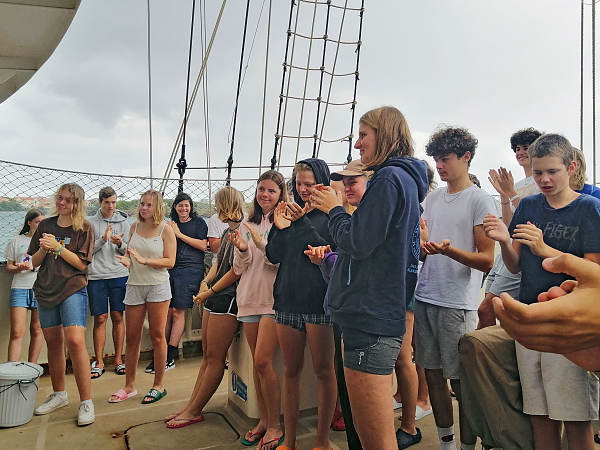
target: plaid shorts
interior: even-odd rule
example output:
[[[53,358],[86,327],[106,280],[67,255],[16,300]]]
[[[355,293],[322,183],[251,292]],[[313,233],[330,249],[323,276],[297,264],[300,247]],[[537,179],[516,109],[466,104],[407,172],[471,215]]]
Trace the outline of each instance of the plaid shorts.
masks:
[[[306,331],[306,323],[317,325],[321,325],[332,326],[332,322],[331,317],[325,314],[304,314],[294,313],[275,311],[275,323],[289,326],[297,330],[302,332]]]

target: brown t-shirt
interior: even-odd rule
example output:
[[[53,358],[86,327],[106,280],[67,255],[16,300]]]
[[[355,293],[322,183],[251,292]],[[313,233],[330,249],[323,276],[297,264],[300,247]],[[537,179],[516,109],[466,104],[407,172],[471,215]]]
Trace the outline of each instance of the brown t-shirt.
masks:
[[[48,309],[54,308],[67,298],[83,288],[87,286],[87,267],[82,271],[77,269],[65,261],[62,257],[55,254],[55,252],[49,251],[46,255],[40,266],[37,278],[33,286],[36,299],[41,306]],[[80,259],[88,264],[92,261],[94,244],[94,233],[91,224],[84,220],[83,231],[75,231],[72,226],[66,227],[61,227],[57,225],[58,215],[41,221],[31,241],[28,252],[31,256],[39,250],[39,240],[44,232],[54,235],[57,241],[64,245],[70,251],[76,254]]]

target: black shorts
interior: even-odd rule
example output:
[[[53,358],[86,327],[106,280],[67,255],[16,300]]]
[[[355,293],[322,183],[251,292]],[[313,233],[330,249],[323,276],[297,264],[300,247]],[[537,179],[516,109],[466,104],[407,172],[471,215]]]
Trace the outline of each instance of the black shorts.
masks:
[[[223,295],[218,295],[218,294],[211,297],[205,302],[204,309],[208,311],[212,314],[231,315],[237,317],[238,308],[235,296],[225,294]]]

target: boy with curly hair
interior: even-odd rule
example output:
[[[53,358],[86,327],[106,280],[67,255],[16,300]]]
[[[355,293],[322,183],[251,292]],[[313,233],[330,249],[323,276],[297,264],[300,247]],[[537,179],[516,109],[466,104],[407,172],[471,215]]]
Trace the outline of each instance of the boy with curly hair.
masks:
[[[425,369],[426,377],[442,450],[455,450],[452,403],[447,384],[449,380],[459,402],[459,415],[461,446],[462,450],[475,450],[476,439],[462,413],[462,401],[459,377],[459,364],[458,343],[461,335],[476,330],[478,300],[483,274],[492,268],[495,243],[484,234],[483,219],[488,214],[497,212],[493,198],[470,181],[468,170],[479,141],[466,129],[455,127],[442,127],[434,133],[426,146],[426,153],[434,158],[439,177],[448,184],[431,192],[424,202],[424,210],[421,223],[421,257],[424,261],[415,296],[416,362]]]

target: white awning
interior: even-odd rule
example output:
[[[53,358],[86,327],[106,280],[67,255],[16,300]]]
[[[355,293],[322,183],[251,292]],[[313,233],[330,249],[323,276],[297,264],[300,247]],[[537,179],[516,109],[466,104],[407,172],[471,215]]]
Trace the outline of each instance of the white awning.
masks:
[[[26,83],[52,54],[65,34],[74,17],[81,0],[0,0],[0,104],[8,98]]]

